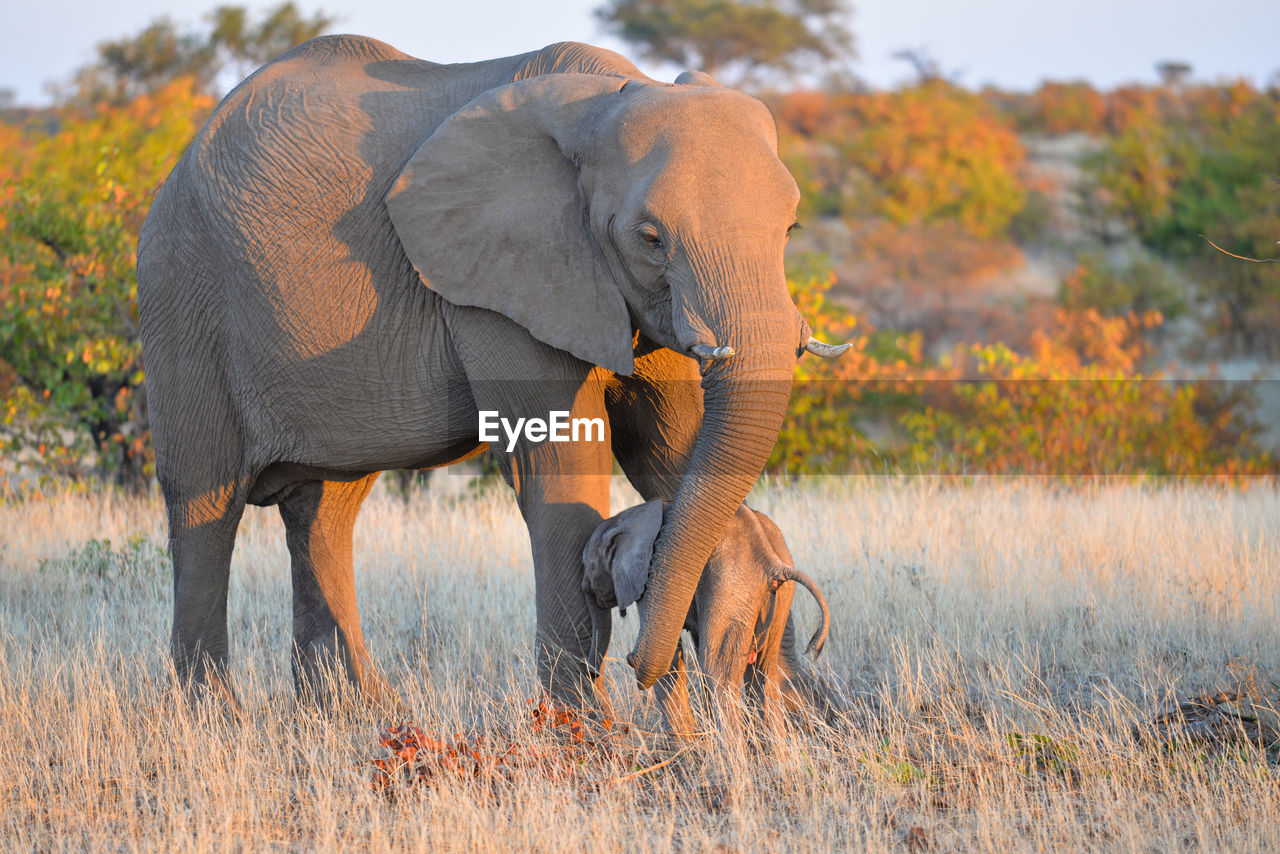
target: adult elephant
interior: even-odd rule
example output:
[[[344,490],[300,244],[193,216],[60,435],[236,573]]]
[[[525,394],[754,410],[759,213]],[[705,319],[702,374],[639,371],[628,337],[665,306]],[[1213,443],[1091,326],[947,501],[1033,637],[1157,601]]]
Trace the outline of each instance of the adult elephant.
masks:
[[[539,676],[554,696],[577,701],[590,693],[586,657],[592,624],[581,588],[583,544],[608,511],[610,448],[645,498],[675,499],[653,554],[650,617],[630,659],[644,688],[668,670],[702,567],[767,460],[787,407],[793,364],[810,339],[783,280],[783,252],[799,195],[777,155],[775,126],[762,104],[696,73],[659,85],[615,53],[572,43],[476,64],[441,65],[418,60],[371,39],[338,35],[305,42],[255,73],[222,102],[157,194],[139,241],[138,291],[149,405],[160,482],[168,510],[175,577],[172,652],[181,679],[222,686],[228,651],[226,605],[233,538],[245,504],[279,504],[292,557],[295,676],[303,686],[335,664],[369,696],[389,693],[364,647],[352,579],[352,528],[360,505],[380,470],[442,466],[478,453],[477,411],[495,410],[510,421],[561,411],[607,421],[610,442],[537,442],[525,435],[501,458],[530,534],[535,571]]]

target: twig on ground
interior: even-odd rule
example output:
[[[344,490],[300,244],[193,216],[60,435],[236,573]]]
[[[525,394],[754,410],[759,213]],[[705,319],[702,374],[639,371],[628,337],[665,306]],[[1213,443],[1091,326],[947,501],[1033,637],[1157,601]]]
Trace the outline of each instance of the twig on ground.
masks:
[[[675,761],[678,757],[689,750],[691,746],[686,746],[681,748],[671,756],[659,763],[630,773],[613,779],[611,783],[616,785],[653,772],[659,770]]]

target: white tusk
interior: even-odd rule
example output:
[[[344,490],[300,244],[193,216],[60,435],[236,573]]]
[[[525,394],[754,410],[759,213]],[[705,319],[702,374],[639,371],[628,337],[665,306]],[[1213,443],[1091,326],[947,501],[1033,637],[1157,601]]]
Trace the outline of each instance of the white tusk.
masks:
[[[851,348],[851,344],[847,343],[836,345],[829,344],[821,341],[813,337],[810,337],[805,347],[807,351],[823,358],[829,359],[836,358],[842,355]]]
[[[734,356],[736,352],[734,348],[729,346],[719,346],[713,347],[709,345],[701,344],[697,344],[690,347],[690,354],[701,360],[708,361],[723,360]]]

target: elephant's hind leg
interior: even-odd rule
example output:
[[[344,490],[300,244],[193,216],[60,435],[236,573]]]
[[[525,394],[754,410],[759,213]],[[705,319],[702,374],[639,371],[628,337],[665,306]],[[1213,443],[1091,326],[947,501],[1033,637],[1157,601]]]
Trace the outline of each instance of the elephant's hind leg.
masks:
[[[361,505],[377,477],[377,473],[351,482],[313,481],[296,487],[279,503],[291,558],[294,636],[293,667],[297,694],[328,705],[332,679],[346,679],[374,703],[396,703],[395,696],[375,667],[365,647],[356,603],[352,551],[353,526]]]
[[[165,490],[170,520],[170,545],[174,570],[174,591],[171,651],[177,677],[188,689],[203,688],[233,709],[239,707],[229,683],[227,610],[230,565],[236,532],[245,504],[244,480],[232,478],[185,501],[174,488]]]

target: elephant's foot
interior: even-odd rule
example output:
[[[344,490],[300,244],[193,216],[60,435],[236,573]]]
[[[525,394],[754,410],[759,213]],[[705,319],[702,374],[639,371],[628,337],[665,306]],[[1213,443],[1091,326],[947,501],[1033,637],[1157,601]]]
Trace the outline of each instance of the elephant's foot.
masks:
[[[243,715],[243,709],[232,684],[225,662],[218,662],[201,655],[183,656],[175,652],[174,661],[177,686],[193,707],[209,702],[226,717],[239,720]]]
[[[544,693],[551,703],[562,708],[580,710],[599,710],[607,714],[612,705],[602,677],[593,678],[586,667],[583,657],[563,650],[553,651],[544,647],[541,651],[538,670]]]
[[[836,728],[850,711],[850,704],[841,692],[827,679],[807,667],[793,668],[786,674],[782,692],[783,707],[790,715],[792,722],[810,730],[814,723]]]
[[[402,701],[383,676],[365,655],[353,654],[349,646],[335,633],[325,638],[315,639],[296,645],[292,662],[296,694],[300,702],[323,709],[333,709],[340,705],[344,698],[356,698],[382,712],[399,714],[403,709]]]

